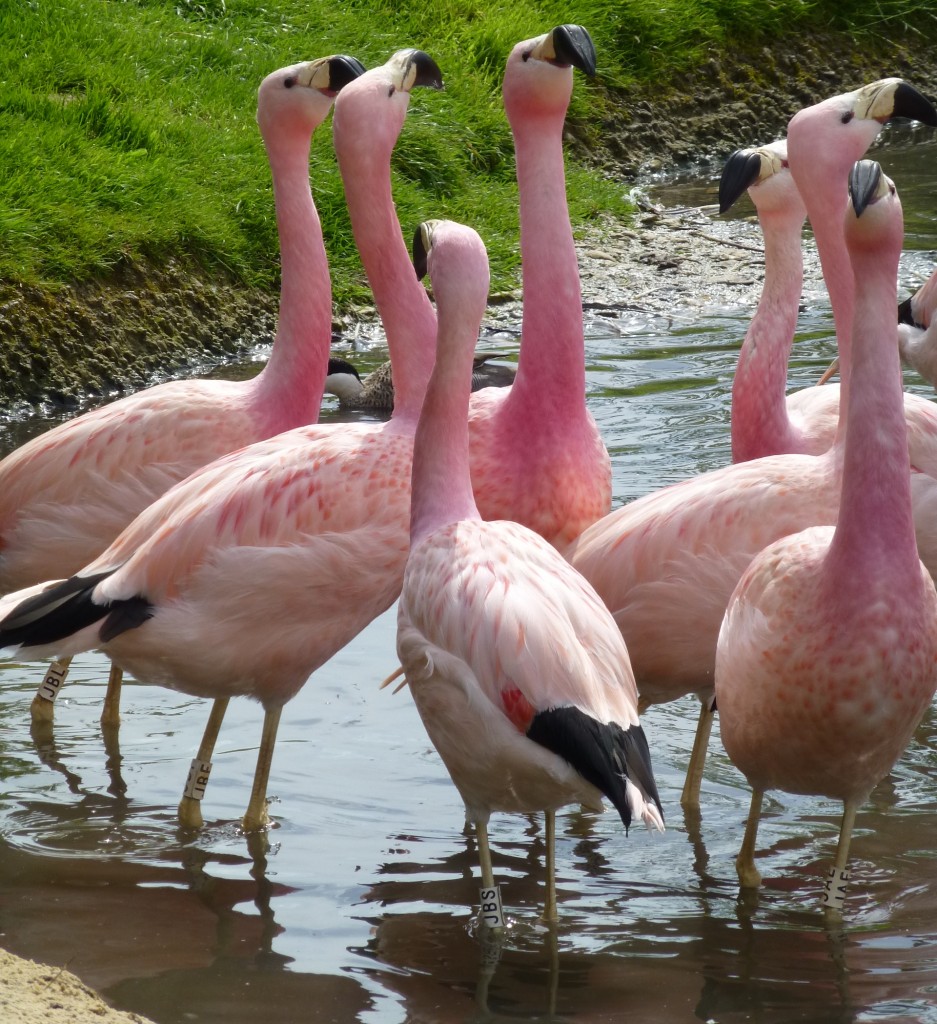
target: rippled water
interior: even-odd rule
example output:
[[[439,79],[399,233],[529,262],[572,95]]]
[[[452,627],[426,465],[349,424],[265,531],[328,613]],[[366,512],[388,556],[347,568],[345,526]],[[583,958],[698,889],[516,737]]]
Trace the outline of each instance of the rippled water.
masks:
[[[614,816],[567,811],[558,822],[559,927],[541,928],[543,843],[539,821],[496,814],[491,827],[495,868],[512,923],[499,963],[489,969],[471,923],[478,871],[474,843],[462,833],[462,803],[428,742],[407,693],[377,689],[394,666],[395,613],[391,610],[325,666],[285,710],[270,786],[278,825],[266,839],[246,839],[234,825],[245,807],[262,717],[258,705],[234,701],[219,742],[200,835],[179,832],[175,806],[208,709],[202,702],[160,689],[126,684],[119,741],[97,725],[107,666],[98,655],[77,659],[58,705],[54,730],[30,734],[28,706],[40,674],[35,666],[0,664],[0,943],[18,953],[70,968],[117,1004],[160,1022],[424,1021],[546,1019],[577,1021],[937,1021],[937,902],[933,820],[937,805],[937,718],[928,714],[909,750],[858,817],[852,865],[854,882],[842,931],[825,929],[816,901],[836,838],[841,807],[821,799],[770,794],[759,835],[764,888],[758,900],[739,901],[734,864],[750,794],[713,737],[698,821],[684,818],[678,800],[697,712],[693,699],[653,708],[644,718],[669,826],[664,835],[622,831]],[[634,315],[590,327],[587,343],[589,401],[613,455],[615,504],[728,461],[729,384],[749,308],[686,312],[674,322]],[[899,138],[879,155],[902,189],[912,246],[901,271],[907,287],[923,278],[937,257],[937,206],[933,205],[934,144],[904,147]],[[791,373],[792,387],[811,383],[832,356],[831,321],[818,294],[808,294]],[[710,204],[714,184],[690,181],[654,191],[667,204]],[[33,421],[8,427],[7,447],[39,426]],[[910,373],[908,387],[930,394]]]

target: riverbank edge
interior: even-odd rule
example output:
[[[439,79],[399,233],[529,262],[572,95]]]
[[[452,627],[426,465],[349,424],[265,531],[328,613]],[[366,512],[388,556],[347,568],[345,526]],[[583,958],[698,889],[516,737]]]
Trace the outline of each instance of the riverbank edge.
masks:
[[[128,392],[198,368],[205,363],[236,357],[273,338],[279,296],[212,276],[180,259],[161,266],[123,268],[112,276],[73,286],[44,287],[8,281],[0,282],[0,413],[41,407],[78,408],[84,400]],[[571,157],[619,180],[626,189],[650,177],[718,162],[737,147],[763,143],[783,134],[794,111],[823,97],[882,77],[901,76],[931,96],[930,82],[937,80],[937,20],[930,18],[925,35],[907,31],[891,39],[829,35],[783,39],[726,52],[714,51],[699,69],[668,82],[612,92],[601,126],[570,124],[567,134]],[[340,334],[362,319],[375,316],[372,308],[336,308],[334,329]],[[595,233],[592,224],[576,225],[580,239]],[[601,234],[606,237],[611,229],[607,218],[601,218]],[[634,224],[619,223],[622,233],[635,230]]]

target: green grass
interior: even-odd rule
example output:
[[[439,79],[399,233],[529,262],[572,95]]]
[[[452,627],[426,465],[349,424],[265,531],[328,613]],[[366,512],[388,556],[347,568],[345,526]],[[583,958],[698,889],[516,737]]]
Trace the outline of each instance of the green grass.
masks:
[[[602,82],[612,86],[671,77],[704,59],[712,45],[755,40],[808,27],[874,32],[911,25],[923,15],[933,21],[932,5],[902,0],[583,0],[493,0],[345,0],[341,3],[230,0],[4,0],[0,13],[0,280],[55,284],[104,275],[118,266],[184,258],[252,285],[275,287],[279,265],[269,173],[254,118],[256,87],[263,76],[276,67],[333,52],[351,53],[371,67],[402,46],[422,46],[438,60],[448,84],[445,93],[416,92],[394,161],[395,195],[403,225],[447,215],[476,225],[490,248],[496,290],[514,283],[516,271],[516,197],[511,140],[499,99],[504,59],[514,43],[565,21],[585,24],[596,39]],[[327,123],[313,140],[312,173],[339,302],[359,293],[364,284],[350,235]],[[569,193],[574,222],[580,223],[604,210],[625,214],[625,189],[579,166],[571,165]],[[587,132],[597,107],[609,102],[605,90],[579,76],[569,117]]]

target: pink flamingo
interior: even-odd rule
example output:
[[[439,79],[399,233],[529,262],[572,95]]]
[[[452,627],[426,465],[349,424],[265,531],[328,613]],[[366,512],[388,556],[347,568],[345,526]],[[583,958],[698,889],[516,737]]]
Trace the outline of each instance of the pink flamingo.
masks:
[[[765,263],[762,295],[741,346],[732,389],[732,457],[734,462],[788,452],[819,453],[832,442],[825,429],[819,438],[811,434],[811,420],[799,417],[786,398],[788,362],[796,328],[803,280],[802,231],[807,212],[788,167],[786,141],[779,140],[764,146],[736,151],[726,160],[720,183],[720,212],[726,212],[746,188],[755,207],[764,240]]]
[[[273,181],[282,270],[279,325],[267,365],[254,379],[242,382],[195,380],[167,382],[84,414],[23,445],[0,463],[0,594],[78,571],[101,553],[128,524],[170,486],[221,455],[284,430],[317,419],[331,337],[331,289],[321,228],[309,186],[309,153],[312,134],[329,113],[336,93],[364,70],[355,58],[335,56],[278,69],[264,79],[258,90],[257,119],[269,159]],[[113,672],[103,720],[118,721],[119,674]],[[52,701],[38,696],[33,705],[34,717],[51,718]],[[52,678],[64,679],[67,664],[53,667]]]
[[[852,208],[847,211],[844,235],[854,274],[855,310],[849,354],[849,392],[843,412],[845,424],[841,507],[835,526],[810,529],[781,539],[756,556],[731,597],[719,637],[716,658],[716,690],[724,747],[753,787],[751,810],[737,866],[743,887],[761,883],[753,858],[762,794],[768,789],[823,795],[844,801],[843,824],[824,903],[834,914],[841,910],[849,844],[856,810],[901,754],[937,688],[937,591],[917,553],[911,509],[907,441],[898,355],[893,342],[897,271],[903,236],[900,204],[894,187],[874,161],[861,161],[851,173]]]
[[[813,229],[834,316],[844,385],[848,377],[849,343],[853,301],[851,272],[838,214],[850,168],[864,154],[888,119],[908,116],[937,126],[937,111],[918,91],[898,78],[877,81],[799,111],[790,121],[786,143],[789,169],[804,204]],[[763,359],[770,360],[774,372],[762,384],[754,381],[753,367],[741,366],[744,382],[733,388],[733,457],[754,458],[786,451],[817,454],[831,446],[839,422],[840,388],[836,386],[802,388],[784,399],[782,377],[792,340],[793,293],[786,292],[784,314],[761,334]],[[937,409],[918,395],[905,394],[912,466],[937,478]],[[760,169],[764,180],[777,167],[770,161]],[[773,222],[766,222],[766,247],[772,243],[768,233],[779,230]],[[744,179],[733,172],[734,187],[727,190],[726,200]],[[750,397],[734,408],[741,391],[751,388]],[[741,438],[740,455],[735,455],[735,436]],[[794,259],[788,249],[786,259]]]
[[[415,437],[412,480],[411,545],[398,612],[398,654],[424,725],[458,789],[477,834],[484,890],[494,886],[487,827],[491,811],[547,812],[547,889],[545,919],[555,921],[554,834],[555,810],[572,802],[601,810],[603,794],[611,800],[627,828],[633,815],[660,829],[664,828],[646,740],[637,716],[637,692],[622,637],[604,605],[580,575],[539,534],[511,521],[482,521],[470,483],[468,415],[473,351],[487,298],[488,266],[483,243],[473,230],[446,220],[425,223],[421,230],[438,313],[438,353]]]
[[[266,788],[281,710],[318,667],[396,600],[408,551],[409,485],[413,438],[425,384],[419,385],[419,347],[406,341],[436,327],[412,300],[415,290],[432,310],[409,262],[390,194],[390,156],[405,117],[411,88],[422,83],[442,87],[437,65],[422,51],[404,50],[346,87],[336,101],[334,135],[356,238],[366,263],[398,375],[395,413],[388,422],[299,427],[224,457],[187,478],[143,512],[98,559],[66,582],[19,605],[0,624],[0,648],[21,645],[31,658],[50,650],[68,655],[97,646],[138,679],[214,699],[213,710],[178,813],[185,825],[202,824],[200,806],[212,751],[230,696],[254,696],[264,706],[264,725],[251,797],[242,824],[249,830],[267,823]],[[400,274],[400,249],[409,274]]]
[[[927,281],[912,295],[899,305],[899,352],[904,363],[913,369],[928,382],[937,388],[937,290],[937,269]]]
[[[565,24],[544,35],[516,44],[507,60],[503,84],[504,105],[515,141],[519,201],[524,305],[521,344],[515,382],[510,388],[488,389],[473,395],[469,418],[472,479],[480,514],[486,519],[511,519],[530,527],[561,550],[611,508],[611,462],[585,400],[585,363],[580,279],[565,193],[562,132],[573,83],[572,65],[592,75],[595,70],[595,49],[585,28]]]

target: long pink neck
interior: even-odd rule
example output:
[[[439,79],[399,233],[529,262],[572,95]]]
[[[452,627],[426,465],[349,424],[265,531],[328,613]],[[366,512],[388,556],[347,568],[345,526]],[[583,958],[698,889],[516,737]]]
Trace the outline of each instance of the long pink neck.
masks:
[[[522,417],[536,409],[549,408],[550,417],[538,417],[538,431],[564,427],[585,416],[585,365],[581,293],[578,264],[566,199],[562,136],[564,110],[549,119],[542,116],[532,121],[521,121],[513,126],[519,195],[523,291],[522,341],[517,373],[510,398],[511,410]]]
[[[818,175],[818,180],[810,182],[806,192],[802,191],[820,258],[823,275],[829,296],[835,324],[839,360],[841,387],[840,411],[844,410],[851,381],[852,361],[851,345],[855,292],[852,272],[842,233],[841,212],[847,197],[845,184],[848,171],[842,175]]]
[[[414,443],[411,506],[411,544],[415,543],[433,530],[455,521],[480,518],[470,482],[468,414],[470,399],[473,355],[484,304],[483,300],[477,314],[452,309],[437,298],[440,342],[437,357],[426,393]]]
[[[852,252],[852,266],[861,285],[856,291],[855,329],[852,338],[853,374],[849,399],[841,418],[846,420],[840,515],[828,558],[829,576],[840,600],[867,601],[884,580],[895,586],[896,595],[917,593],[921,578],[911,509],[909,456],[895,321],[897,268],[901,244],[901,230],[894,230],[886,253],[882,247]]]
[[[385,330],[392,367],[395,396],[393,420],[416,423],[435,356],[436,317],[426,291],[417,278],[398,221],[392,196],[389,153],[362,152],[359,146],[355,161],[343,160],[341,146],[336,144],[354,236]]]
[[[759,214],[765,244],[765,274],[762,295],[742,345],[733,384],[731,426],[733,462],[739,462],[774,454],[805,451],[803,435],[790,421],[786,401],[788,363],[796,327],[803,277],[803,263],[801,241],[804,213],[798,209]]]
[[[272,174],[281,259],[281,281],[279,319],[273,347],[265,369],[252,382],[253,402],[268,421],[269,434],[317,421],[327,369],[331,338],[331,286],[320,221],[312,197],[309,179],[310,136],[302,131],[266,141]]]

